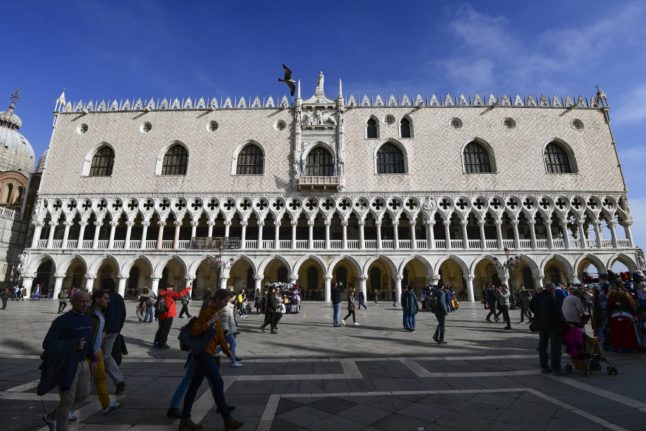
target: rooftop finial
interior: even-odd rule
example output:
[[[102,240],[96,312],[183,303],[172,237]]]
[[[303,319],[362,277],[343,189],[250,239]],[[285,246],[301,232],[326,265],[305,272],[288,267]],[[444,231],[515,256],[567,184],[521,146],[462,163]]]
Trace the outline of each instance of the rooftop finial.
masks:
[[[342,81],[343,80],[339,79],[339,96],[338,96],[340,99],[343,98],[343,88]]]
[[[17,88],[10,96],[10,100],[9,109],[12,110],[14,109],[16,104],[20,99],[20,97],[21,89]]]
[[[598,84],[595,86],[597,90],[596,97],[596,102],[598,106],[607,106],[607,97],[604,91],[600,88]]]

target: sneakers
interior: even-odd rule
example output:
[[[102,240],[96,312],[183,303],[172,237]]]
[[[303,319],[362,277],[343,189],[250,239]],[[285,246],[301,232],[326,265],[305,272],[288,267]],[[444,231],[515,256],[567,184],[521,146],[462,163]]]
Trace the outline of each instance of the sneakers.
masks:
[[[345,320],[343,320],[341,321],[343,326],[345,326]]]
[[[178,431],[183,431],[198,430],[202,428],[202,426],[198,424],[196,424],[189,418],[187,419],[181,419],[180,423],[179,424]]]
[[[49,419],[45,413],[42,417],[43,422],[47,425],[50,431],[56,431],[57,427],[56,426],[56,420]]]
[[[122,394],[125,390],[126,385],[125,382],[119,382],[118,384],[117,382],[115,394],[118,395]]]
[[[166,416],[169,418],[180,419],[181,419],[181,411],[179,408],[171,407],[167,410]]]
[[[102,411],[103,414],[106,415],[118,409],[121,405],[119,402],[115,401],[111,401],[109,405],[104,409]]]
[[[359,326],[359,323],[358,322],[354,322],[353,325],[358,326]]]
[[[238,361],[233,361],[235,362],[232,362],[231,366],[235,368],[239,368],[243,366],[243,364],[242,363]]]
[[[511,326],[507,326],[502,329],[506,330],[512,330],[512,327]]]

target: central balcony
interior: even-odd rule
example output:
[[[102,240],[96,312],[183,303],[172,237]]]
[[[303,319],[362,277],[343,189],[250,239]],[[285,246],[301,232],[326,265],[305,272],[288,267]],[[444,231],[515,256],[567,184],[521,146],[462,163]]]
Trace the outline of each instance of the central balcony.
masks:
[[[301,176],[299,179],[299,190],[329,190],[327,189],[337,190],[340,184],[340,176]]]

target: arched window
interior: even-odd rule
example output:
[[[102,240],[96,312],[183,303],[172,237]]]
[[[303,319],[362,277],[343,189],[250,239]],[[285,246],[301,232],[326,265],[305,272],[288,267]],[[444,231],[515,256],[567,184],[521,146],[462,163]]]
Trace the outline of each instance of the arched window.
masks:
[[[379,149],[377,153],[377,174],[394,174],[405,173],[405,167],[404,156],[402,152],[398,147],[391,143],[384,143]]]
[[[565,148],[560,144],[556,142],[551,142],[546,147],[544,156],[547,170],[548,173],[573,173],[574,171],[567,152]]]
[[[238,155],[236,173],[238,175],[260,175],[264,174],[264,156],[260,147],[254,144],[249,144],[244,147]]]
[[[90,169],[89,176],[101,177],[106,176],[111,176],[112,174],[114,162],[114,157],[115,157],[113,149],[108,146],[102,146],[95,154],[92,159]]]
[[[188,153],[185,147],[179,144],[176,144],[170,147],[170,148],[164,156],[161,175],[186,175],[188,160]]]
[[[412,136],[412,124],[410,120],[410,119],[406,118],[406,117],[401,120],[400,125],[400,134],[401,138],[411,138]]]
[[[334,176],[334,161],[331,153],[322,147],[318,146],[309,152],[307,156],[305,174],[307,176]]]
[[[371,139],[372,138],[378,138],[379,136],[378,123],[376,119],[372,118],[370,118],[367,122],[367,127],[366,134],[367,138]]]
[[[465,171],[467,174],[478,173],[491,173],[493,172],[489,154],[483,146],[477,142],[471,142],[464,148],[464,159]]]

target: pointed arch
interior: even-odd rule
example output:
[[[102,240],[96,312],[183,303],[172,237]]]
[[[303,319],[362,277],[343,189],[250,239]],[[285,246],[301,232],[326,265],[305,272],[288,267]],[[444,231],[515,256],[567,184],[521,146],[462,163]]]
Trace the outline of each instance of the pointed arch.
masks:
[[[154,268],[153,277],[162,279],[164,269],[169,262],[173,260],[180,264],[185,274],[188,274],[187,265],[184,259],[179,255],[172,255],[164,258],[159,262],[157,264]]]
[[[232,171],[232,175],[264,175],[265,171],[265,152],[262,146],[258,142],[251,140],[237,148],[233,156],[234,165]]]
[[[110,262],[114,264],[117,270],[119,270],[121,266],[118,260],[115,256],[111,255],[103,255],[99,256],[90,264],[87,272],[91,275],[96,277],[98,271],[103,264],[107,262]]]
[[[543,152],[546,173],[551,174],[565,174],[576,173],[578,172],[575,155],[571,147],[564,141],[559,139],[555,139],[545,145]]]
[[[458,256],[452,254],[444,256],[437,261],[435,265],[436,268],[440,269],[442,264],[450,260],[454,261],[458,265],[462,271],[464,275],[470,274],[469,268],[467,264]]]
[[[622,253],[618,253],[610,257],[606,266],[607,269],[611,269],[614,264],[618,261],[627,267],[630,272],[634,272],[639,269],[637,264],[632,258],[627,255]]]
[[[493,149],[489,143],[479,138],[474,138],[463,147],[462,152],[463,173],[468,174],[480,174],[495,173],[497,172],[494,153]]]
[[[332,151],[319,143],[310,150],[305,157],[305,176],[334,176],[336,171],[335,166],[335,159]]]
[[[30,261],[27,267],[27,270],[23,273],[28,274],[32,274],[36,272],[39,266],[48,261],[51,261],[53,266],[53,272],[55,272],[58,266],[56,261],[50,254],[46,253],[38,254],[35,259],[31,260]]]
[[[388,140],[376,149],[375,156],[375,172],[378,174],[403,174],[407,173],[407,157],[405,149],[403,145],[397,141],[393,140]]]
[[[326,275],[331,277],[333,276],[333,272],[336,266],[344,260],[348,261],[355,270],[357,274],[361,274],[362,270],[361,266],[355,258],[350,255],[339,255],[330,263],[327,272],[326,270]]]
[[[471,264],[468,273],[469,275],[474,276],[476,275],[476,269],[477,265],[484,261],[487,261],[493,264],[497,271],[499,276],[503,275],[501,272],[499,262],[495,256],[486,254],[488,255],[481,255],[475,258]]]
[[[379,131],[379,119],[373,115],[366,120],[366,127],[365,131],[366,135],[365,135],[367,139],[378,139],[380,134]]]
[[[85,158],[82,173],[83,176],[90,176],[103,177],[112,175],[115,156],[115,152],[113,146],[106,142],[100,142],[88,151]]]
[[[310,259],[316,261],[320,266],[320,268],[324,274],[328,274],[328,267],[324,261],[320,257],[316,255],[304,255],[293,265],[292,270],[292,276],[298,276],[298,272],[303,263]]]
[[[170,144],[162,148],[158,155],[156,163],[155,174],[164,176],[169,175],[186,175],[187,173],[189,157],[189,152],[187,147],[181,141],[175,141]]]
[[[272,254],[264,259],[259,265],[257,270],[257,274],[264,276],[265,271],[270,263],[275,260],[280,261],[283,265],[287,267],[288,273],[290,275],[293,273],[291,263],[281,255],[276,254]]]
[[[580,256],[576,261],[574,265],[575,272],[577,276],[580,276],[585,268],[580,268],[583,263],[587,262],[593,265],[597,270],[598,274],[604,273],[608,272],[605,263],[597,256],[591,253],[587,253]]]
[[[145,254],[140,254],[127,261],[123,264],[120,270],[121,274],[128,274],[130,270],[139,259],[147,264],[151,274],[153,273],[154,266],[150,260]]]
[[[415,254],[408,257],[403,260],[400,264],[398,270],[396,274],[402,276],[407,264],[413,261],[419,261],[426,268],[429,277],[430,277],[436,274],[435,270],[434,270],[433,266],[427,258],[419,254]]]
[[[79,262],[83,265],[85,271],[89,270],[87,262],[83,256],[79,254],[74,254],[70,256],[58,266],[57,272],[62,273],[66,273],[70,266],[75,260]]]
[[[388,256],[382,255],[377,255],[372,257],[365,262],[363,266],[363,270],[362,272],[363,276],[368,277],[368,272],[371,265],[375,262],[379,260],[383,262],[388,267],[392,274],[394,276],[398,274],[397,266],[395,264]]]
[[[561,255],[557,254],[550,254],[544,258],[542,262],[540,267],[541,271],[541,274],[543,274],[547,265],[551,260],[555,260],[563,265],[566,271],[566,275],[570,277],[574,274],[574,269],[571,263],[568,259]]]
[[[400,125],[399,129],[400,133],[400,138],[412,138],[413,136],[413,122],[411,118],[407,115],[405,115],[400,121]]]

